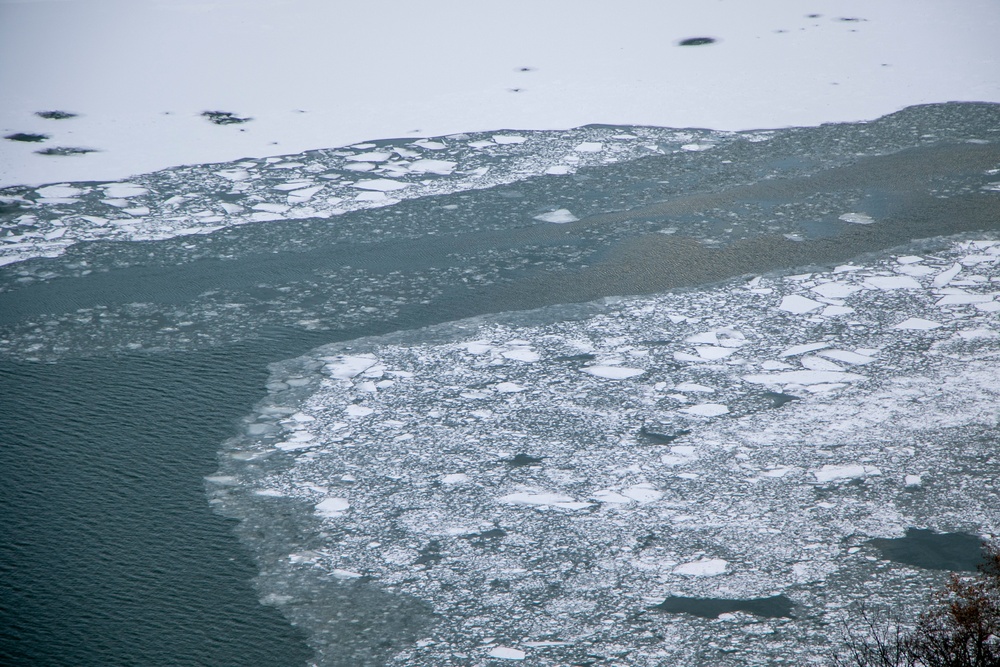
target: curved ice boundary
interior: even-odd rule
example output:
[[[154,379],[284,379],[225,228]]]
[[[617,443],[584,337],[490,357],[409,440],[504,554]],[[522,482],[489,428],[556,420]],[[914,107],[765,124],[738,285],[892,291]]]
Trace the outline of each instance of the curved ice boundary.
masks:
[[[888,602],[903,616],[919,608],[941,574],[885,561],[867,540],[902,536],[909,527],[1000,535],[996,426],[1000,391],[1000,240],[983,238],[931,253],[893,255],[815,273],[732,281],[712,289],[630,298],[468,320],[434,328],[332,345],[272,368],[269,397],[248,420],[243,435],[226,444],[219,473],[208,481],[217,508],[243,520],[242,532],[260,560],[262,594],[310,633],[321,665],[361,664],[361,659],[411,666],[474,665],[493,657],[541,665],[577,664],[688,665],[812,664],[822,659],[851,601]],[[662,614],[654,608],[671,596],[746,599],[779,595],[794,603],[792,618],[763,618],[737,611],[713,619]],[[375,636],[358,640],[357,608],[330,603],[323,590],[344,590],[360,599],[375,592],[400,602]],[[431,609],[435,622],[405,622]]]
[[[209,233],[235,225],[310,218],[329,218],[351,211],[390,205],[406,199],[491,187],[536,176],[572,174],[581,167],[618,163],[649,155],[702,150],[733,141],[766,141],[772,132],[728,132],[637,127],[623,128],[592,126],[565,131],[508,131],[451,135],[439,138],[384,140],[284,156],[173,168],[110,183],[64,183],[33,187],[13,187],[0,190],[0,205],[12,210],[0,233],[0,266],[36,257],[57,257],[74,243],[99,240],[140,241]]]
[[[214,232],[239,225],[309,219],[331,219],[348,212],[385,206],[409,199],[494,187],[535,177],[571,175],[583,168],[635,161],[649,156],[694,153],[779,139],[788,155],[771,166],[785,176],[823,161],[828,167],[856,160],[859,156],[885,154],[915,146],[947,142],[988,143],[997,139],[992,131],[999,104],[953,103],[913,106],[868,123],[847,123],[822,127],[733,132],[630,126],[587,126],[565,131],[505,131],[458,134],[426,139],[391,139],[283,156],[171,168],[115,182],[56,183],[39,187],[17,186],[0,189],[0,266],[42,257],[58,257],[75,243],[101,241],[149,241]],[[556,207],[535,217],[539,222],[564,223],[578,219],[574,212]],[[864,214],[848,213],[844,221],[865,224],[872,221]],[[732,172],[734,159],[719,158],[718,167]],[[739,150],[715,150],[708,154],[734,154]],[[849,129],[847,133],[830,132],[836,126]],[[983,190],[997,189],[992,181]]]

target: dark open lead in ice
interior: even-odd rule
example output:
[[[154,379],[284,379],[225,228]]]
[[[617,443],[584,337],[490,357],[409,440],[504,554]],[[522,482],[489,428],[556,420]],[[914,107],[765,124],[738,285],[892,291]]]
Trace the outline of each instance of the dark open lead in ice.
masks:
[[[741,611],[768,618],[790,617],[794,605],[790,599],[783,595],[764,598],[739,599],[705,598],[670,596],[653,609],[670,613],[685,613],[704,618],[716,618],[725,613],[730,613]]]
[[[905,537],[892,539],[876,538],[870,541],[882,554],[887,560],[927,569],[958,571],[975,571],[984,560],[983,540],[978,536],[965,533],[937,533],[929,529],[908,528]]]

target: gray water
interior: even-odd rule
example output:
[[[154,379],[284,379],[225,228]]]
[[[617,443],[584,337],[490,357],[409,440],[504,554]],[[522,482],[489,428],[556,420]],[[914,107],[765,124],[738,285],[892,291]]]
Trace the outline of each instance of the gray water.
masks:
[[[295,539],[296,508],[269,507],[256,517],[244,513],[236,539],[232,521],[214,514],[205,500],[203,477],[217,471],[217,450],[265,392],[268,364],[299,355],[318,345],[404,330],[483,314],[589,301],[600,297],[699,288],[734,276],[837,263],[912,241],[1000,228],[996,194],[983,188],[1000,165],[1000,108],[970,104],[916,107],[870,123],[775,131],[766,137],[731,135],[710,151],[649,153],[617,163],[582,166],[572,174],[512,180],[488,188],[447,192],[325,218],[260,222],[159,241],[87,240],[65,247],[59,257],[33,259],[0,267],[0,416],[4,473],[0,653],[7,664],[174,664],[178,665],[303,664],[318,646],[257,598],[274,587],[259,570],[287,523],[286,539]],[[420,601],[388,597],[363,582],[324,591],[350,628],[343,646],[321,647],[334,664],[376,664],[431,623],[431,612]],[[48,209],[34,204],[30,189],[10,189],[2,218],[5,235],[32,233],[48,219],[76,225],[95,200]],[[204,175],[233,165],[161,171],[142,180],[162,198],[198,190]],[[533,216],[558,208],[569,208],[580,221],[564,225],[540,223]],[[837,220],[845,212],[867,213],[879,224],[853,226]],[[531,135],[539,143],[569,141],[556,132]],[[611,128],[612,132],[641,132],[641,128]]]

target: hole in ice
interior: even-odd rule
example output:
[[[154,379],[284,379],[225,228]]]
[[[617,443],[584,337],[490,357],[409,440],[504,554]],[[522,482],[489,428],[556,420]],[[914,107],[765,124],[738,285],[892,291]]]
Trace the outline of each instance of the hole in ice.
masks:
[[[764,598],[738,599],[681,597],[677,596],[669,596],[661,604],[654,606],[655,610],[671,613],[684,613],[704,618],[717,618],[722,615],[740,611],[767,618],[790,617],[794,605],[790,599],[783,595]]]
[[[695,46],[711,44],[717,40],[715,38],[707,37],[697,37],[693,38],[689,38],[682,40],[677,44],[680,46]]]
[[[640,435],[647,440],[655,444],[668,444],[683,436],[689,435],[692,431],[683,429],[675,432],[671,434],[658,432],[654,430],[651,430],[644,426],[640,430]]]
[[[524,467],[542,464],[544,457],[534,457],[520,452],[511,459],[507,460],[508,465],[515,467]]]
[[[771,407],[775,408],[779,408],[787,403],[801,399],[798,397],[793,395],[777,392],[765,392],[764,397],[771,400],[772,404]]]
[[[79,114],[58,110],[54,110],[50,111],[37,111],[35,115],[45,119],[58,120],[73,118]]]
[[[437,540],[431,540],[420,552],[419,556],[413,563],[413,565],[435,565],[442,560],[443,556],[441,553],[441,543]]]
[[[895,562],[927,569],[959,571],[975,571],[983,559],[983,541],[979,536],[963,533],[937,533],[929,529],[908,528],[905,537],[892,539],[876,538],[870,541],[882,554],[885,559]]]
[[[469,540],[472,545],[476,547],[491,547],[496,546],[496,543],[507,535],[507,532],[498,527],[488,530],[463,536],[463,539]]]
[[[204,111],[201,115],[206,118],[211,122],[218,125],[225,125],[245,123],[253,119],[249,117],[239,117],[234,112],[220,111]]]
[[[7,135],[3,138],[13,141],[24,142],[41,142],[50,138],[49,135],[44,134],[26,133],[17,132],[13,134]]]

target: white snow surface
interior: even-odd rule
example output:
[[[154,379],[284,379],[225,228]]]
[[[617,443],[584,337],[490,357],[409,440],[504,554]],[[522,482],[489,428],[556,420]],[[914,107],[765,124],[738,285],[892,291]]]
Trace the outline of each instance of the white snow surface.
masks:
[[[394,655],[388,664],[424,667],[466,664],[465,657],[515,645],[532,646],[530,658],[544,665],[566,664],[590,654],[612,656],[627,648],[630,666],[697,665],[692,656],[724,665],[821,663],[833,638],[827,636],[853,600],[888,601],[897,609],[919,610],[939,574],[883,560],[869,539],[901,537],[909,527],[1000,535],[995,446],[996,406],[1000,400],[1000,316],[968,304],[939,305],[935,274],[982,251],[976,243],[961,242],[924,260],[936,272],[915,278],[918,289],[858,289],[845,298],[855,311],[849,320],[781,311],[777,305],[834,273],[796,280],[764,276],[751,287],[741,280],[703,291],[608,300],[585,317],[522,325],[519,314],[470,320],[420,332],[330,346],[275,372],[272,393],[259,414],[308,415],[279,422],[281,428],[318,435],[309,451],[279,451],[291,434],[252,432],[234,451],[234,462],[271,455],[271,470],[227,471],[256,502],[278,497],[303,500],[320,518],[315,535],[288,543],[327,541],[310,561],[281,560],[292,579],[298,567],[359,573],[384,590],[425,600],[442,620],[423,641]],[[805,612],[777,620],[738,614],[719,621],[650,612],[665,596],[752,598],[782,594]],[[736,353],[718,362],[678,361],[676,354],[708,336],[743,341]],[[573,358],[582,348],[607,361],[628,357],[632,376],[594,377]],[[837,277],[859,287],[898,263],[890,256]],[[307,368],[320,369],[307,396],[294,398],[280,388]],[[978,268],[984,280],[962,287],[970,293],[989,293],[1000,268],[988,263]],[[820,356],[860,372],[795,370]],[[692,406],[683,393],[710,386],[718,403]],[[540,353],[532,364],[502,355],[501,350],[530,348]],[[368,376],[384,372],[397,380],[372,394]],[[363,402],[372,413],[341,422],[345,409]],[[775,408],[766,391],[798,398]],[[664,635],[653,644],[635,641],[647,629]],[[539,460],[525,467],[510,464],[518,453]],[[669,435],[678,442],[652,440],[648,434]],[[641,629],[624,619],[643,617]]]
[[[325,0],[159,0],[0,0],[0,90],[7,91],[0,109],[0,130],[51,134],[44,146],[84,147],[98,152],[65,157],[37,155],[38,144],[0,140],[0,186],[120,178],[177,165],[224,161],[347,145],[382,137],[429,137],[459,132],[510,129],[561,129],[594,123],[744,129],[872,119],[913,104],[953,101],[1000,101],[997,41],[1000,17],[995,1],[866,0],[773,0],[766,3],[620,0],[611,12],[606,2],[570,0],[483,2],[456,0],[333,2]],[[199,115],[217,109],[252,121],[218,127]],[[66,120],[44,120],[35,112],[63,109],[80,115]],[[679,40],[705,36],[718,40],[706,46],[678,47]],[[518,136],[513,132],[497,134],[496,142]],[[597,147],[581,144],[580,155]]]

